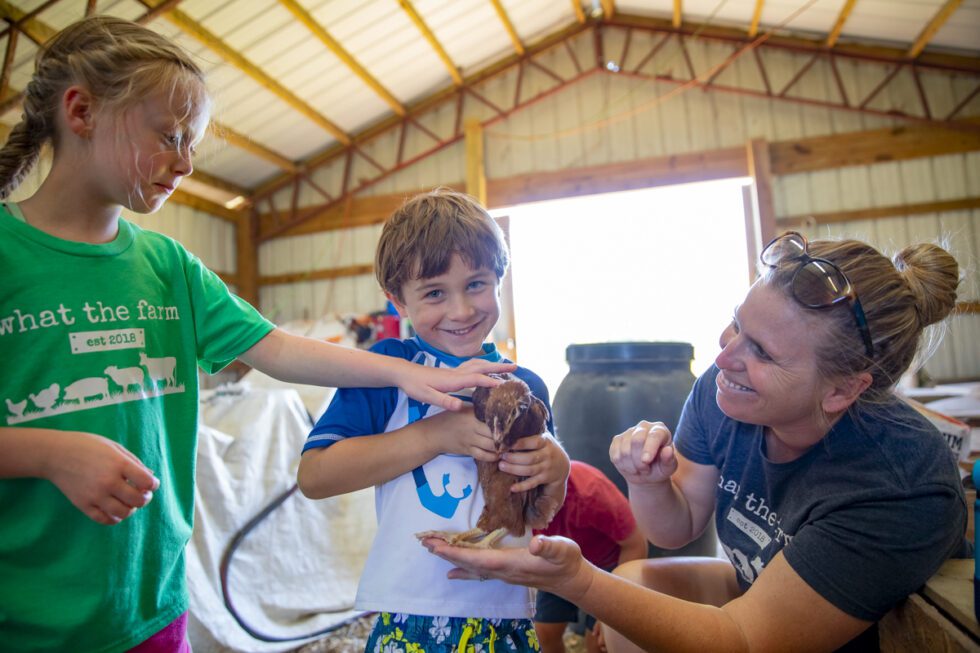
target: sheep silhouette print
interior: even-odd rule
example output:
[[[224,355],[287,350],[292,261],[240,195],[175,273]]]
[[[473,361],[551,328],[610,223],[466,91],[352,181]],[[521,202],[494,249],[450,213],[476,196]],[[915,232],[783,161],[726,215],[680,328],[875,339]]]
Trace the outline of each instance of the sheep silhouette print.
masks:
[[[175,356],[151,357],[144,351],[140,351],[137,358],[124,347],[121,352],[110,348],[100,348],[93,350],[72,351],[83,354],[110,354],[115,364],[103,367],[99,365],[90,371],[95,374],[73,379],[62,379],[43,388],[28,391],[24,397],[5,397],[6,425],[14,425],[60,414],[95,408],[111,404],[142,400],[152,397],[185,392],[184,384],[177,384],[177,361]],[[143,342],[141,338],[133,342]]]

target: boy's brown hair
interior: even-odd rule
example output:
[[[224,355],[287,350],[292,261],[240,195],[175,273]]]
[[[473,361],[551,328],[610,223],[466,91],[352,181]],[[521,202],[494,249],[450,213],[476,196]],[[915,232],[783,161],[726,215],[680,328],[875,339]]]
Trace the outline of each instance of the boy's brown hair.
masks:
[[[484,208],[471,196],[444,187],[411,198],[392,214],[385,223],[376,251],[375,274],[383,290],[403,302],[402,287],[408,281],[415,279],[428,279],[445,273],[450,266],[453,254],[457,254],[472,268],[493,270],[499,281],[506,272],[509,262],[509,254],[502,230]]]

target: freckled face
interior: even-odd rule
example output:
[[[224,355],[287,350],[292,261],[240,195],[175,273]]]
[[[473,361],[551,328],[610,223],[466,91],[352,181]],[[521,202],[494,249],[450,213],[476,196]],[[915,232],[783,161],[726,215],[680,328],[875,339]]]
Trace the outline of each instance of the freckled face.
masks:
[[[442,275],[426,279],[412,279],[402,286],[403,301],[390,297],[401,315],[410,317],[413,326],[420,338],[439,350],[457,357],[468,357],[482,354],[482,345],[498,320],[500,312],[499,293],[499,281],[493,271],[485,268],[473,269],[459,255],[454,255],[448,270]]]
[[[204,108],[187,116],[179,94],[160,91],[127,108],[118,117],[103,112],[101,124],[97,123],[94,145],[93,171],[103,171],[99,185],[107,201],[123,206],[139,213],[151,213],[159,209],[177,188],[182,180],[193,172],[192,157],[195,144],[203,134],[209,118],[208,111]]]
[[[806,449],[822,437],[826,429],[820,426],[821,402],[830,386],[818,375],[814,339],[818,335],[803,313],[804,309],[776,289],[757,283],[751,289],[721,337],[722,351],[715,360],[720,372],[717,377],[716,403],[727,416],[740,421],[767,426],[776,437],[793,449]]]

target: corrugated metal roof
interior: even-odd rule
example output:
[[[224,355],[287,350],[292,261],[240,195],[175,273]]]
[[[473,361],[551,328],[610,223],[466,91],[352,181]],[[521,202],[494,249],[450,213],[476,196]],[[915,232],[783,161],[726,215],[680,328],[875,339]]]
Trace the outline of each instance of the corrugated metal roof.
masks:
[[[515,44],[493,0],[186,0],[147,24],[193,52],[206,71],[216,100],[215,122],[288,161],[301,163],[435,93],[507,57],[523,47],[577,23],[579,7],[587,21],[601,20],[603,5],[612,5],[615,15],[748,30],[759,6],[759,33],[778,27],[780,32],[825,40],[843,15],[840,42],[877,42],[909,49],[933,19],[949,6],[949,16],[928,41],[926,51],[946,50],[976,58],[980,52],[980,0],[741,0],[683,0],[681,15],[674,17],[674,0],[618,0],[611,2],[564,0],[499,0],[499,5],[517,35]],[[282,166],[248,148],[214,139],[196,163],[201,172],[252,189],[284,172]],[[21,30],[39,40],[83,16],[87,3],[77,0],[59,0],[20,25]],[[30,38],[19,38],[11,67],[6,98],[22,90],[29,80],[37,47]],[[96,3],[96,11],[136,20],[163,0],[102,0]],[[0,0],[0,15],[10,24],[45,4],[44,0]],[[297,10],[304,13],[371,78],[360,74],[297,16]],[[230,194],[197,183],[193,192],[217,201],[228,199]],[[19,119],[19,105],[9,102],[2,120],[8,127]]]

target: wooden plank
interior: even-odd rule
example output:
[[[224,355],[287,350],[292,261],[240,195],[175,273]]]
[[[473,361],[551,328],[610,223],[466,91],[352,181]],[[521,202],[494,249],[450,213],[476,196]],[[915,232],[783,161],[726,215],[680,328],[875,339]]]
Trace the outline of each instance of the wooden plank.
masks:
[[[955,12],[962,3],[962,0],[947,0],[922,31],[906,54],[908,58],[916,58],[939,30]]]
[[[781,175],[832,168],[911,159],[980,150],[980,129],[957,130],[917,125],[902,125],[883,129],[790,140],[770,143],[770,155],[773,174]],[[973,128],[980,126],[980,119],[973,118],[963,122]]]
[[[862,220],[876,219],[902,216],[965,210],[980,208],[980,197],[970,197],[958,199],[865,208],[861,209],[778,217],[776,221],[780,228],[785,228]]]
[[[279,0],[279,2],[305,26],[336,56],[359,78],[390,106],[399,115],[405,115],[406,111],[405,107],[374,77],[335,39],[329,33],[304,7],[294,0]]]
[[[974,571],[974,559],[952,559],[945,562],[938,572],[927,581],[921,593],[953,621],[980,640],[980,626],[977,622],[973,607],[974,595],[973,581]]]
[[[459,86],[463,84],[463,79],[461,73],[434,34],[417,11],[410,0],[398,0],[399,4],[419,30],[425,39],[430,45],[436,53],[447,69],[455,85]]]
[[[827,48],[832,48],[836,43],[848,18],[852,11],[857,0],[846,0],[839,13],[836,21],[825,43]]]
[[[488,207],[505,206],[528,202],[700,181],[745,176],[749,173],[744,148],[735,147],[696,153],[687,153],[574,169],[544,172],[488,181]]]
[[[478,200],[481,205],[486,206],[487,200],[487,182],[485,170],[484,141],[483,127],[477,119],[467,120],[465,127],[466,175],[466,192]]]
[[[189,35],[203,44],[284,101],[294,109],[335,137],[341,143],[350,144],[351,138],[337,125],[321,114],[314,108],[279,82],[251,62],[224,41],[179,10],[173,10],[165,14],[165,18]],[[154,6],[161,4],[160,0],[153,0],[150,4]]]
[[[262,276],[258,280],[258,286],[264,286],[286,284],[318,280],[324,280],[371,274],[373,273],[373,264],[356,264],[346,266],[301,272]]]
[[[206,199],[191,194],[178,188],[171,195],[169,201],[194,208],[226,221],[238,224],[241,219],[243,214],[231,210],[221,205]]]
[[[980,302],[976,301],[968,301],[966,302],[957,302],[955,309],[955,314],[966,315],[975,315],[980,314]]]
[[[259,299],[258,290],[258,247],[255,235],[255,227],[256,219],[254,214],[244,215],[236,231],[236,289],[238,296],[257,307]]]
[[[754,37],[757,35],[765,0],[756,0],[750,25],[747,32],[749,37]]]
[[[890,612],[879,622],[880,649],[881,653],[907,653],[913,651],[941,651],[945,653],[976,653],[978,644],[944,617],[939,611],[918,594],[914,594]]]
[[[754,204],[755,225],[754,223],[755,243],[758,251],[776,235],[776,226],[773,191],[772,168],[770,158],[770,147],[764,139],[753,139],[747,144],[746,153],[749,174],[753,178],[755,199]]]

